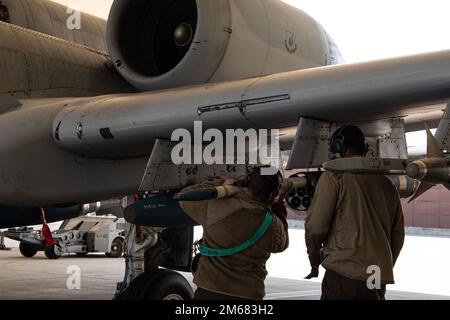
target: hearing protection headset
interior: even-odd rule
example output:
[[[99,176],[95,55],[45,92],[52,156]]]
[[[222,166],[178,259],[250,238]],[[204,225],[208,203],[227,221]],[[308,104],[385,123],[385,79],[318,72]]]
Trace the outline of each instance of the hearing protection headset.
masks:
[[[330,140],[330,149],[331,159],[335,159],[343,157],[347,150],[347,148],[345,140],[344,131],[351,125],[345,125],[340,127],[335,131]],[[364,141],[364,156],[368,153],[369,149],[369,147],[367,141]]]
[[[334,133],[331,138],[330,143],[330,152],[331,154],[333,159],[340,158],[344,155],[346,151],[345,138],[343,134],[344,130],[349,126],[340,126]]]
[[[269,194],[267,202],[272,203],[280,192],[284,178],[283,174],[282,174],[281,170],[277,169],[277,182],[275,187],[271,193]],[[245,178],[242,182],[242,186],[248,187],[249,184],[251,180],[256,173],[263,168],[271,168],[271,166],[267,165],[260,165],[262,166],[249,167],[248,170],[249,172]],[[272,177],[272,175],[262,175],[260,176],[268,182],[273,182],[268,179]]]

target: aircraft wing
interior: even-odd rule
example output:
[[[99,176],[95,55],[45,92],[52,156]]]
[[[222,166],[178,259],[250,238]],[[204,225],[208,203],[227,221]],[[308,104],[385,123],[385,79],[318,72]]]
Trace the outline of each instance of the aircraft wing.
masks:
[[[194,121],[202,121],[202,129],[215,128],[220,130],[242,128],[281,128],[296,127],[301,117],[324,120],[337,123],[360,122],[411,116],[416,122],[425,118],[440,118],[443,104],[450,96],[450,51],[433,53],[362,63],[331,66],[276,74],[250,79],[136,94],[112,95],[99,100],[88,99],[63,109],[55,118],[53,129],[54,141],[61,147],[84,156],[102,158],[123,158],[150,155],[155,138],[170,139],[174,130],[184,128],[192,132]],[[427,114],[422,107],[432,105]]]

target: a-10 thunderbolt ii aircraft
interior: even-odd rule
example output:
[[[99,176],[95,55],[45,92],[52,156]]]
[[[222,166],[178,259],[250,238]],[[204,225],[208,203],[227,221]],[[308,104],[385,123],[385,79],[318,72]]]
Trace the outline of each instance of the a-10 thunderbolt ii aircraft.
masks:
[[[280,129],[280,147],[290,151],[286,164],[288,169],[321,168],[328,158],[328,139],[338,125],[355,122],[364,130],[369,146],[368,158],[348,164],[341,162],[328,163],[329,168],[395,174],[393,180],[403,194],[411,196],[418,179],[422,181],[418,196],[431,184],[446,184],[449,180],[446,156],[449,121],[443,114],[450,92],[450,52],[446,51],[358,64],[344,64],[338,48],[326,31],[308,15],[278,0],[115,0],[107,21],[82,13],[80,29],[67,28],[68,8],[44,0],[0,0],[0,189],[0,228],[35,224],[41,220],[57,221],[101,207],[101,201],[146,192],[149,198],[137,197],[134,204],[130,199],[128,221],[139,225],[130,224],[127,236],[126,277],[120,288],[118,297],[135,298],[189,298],[193,292],[178,273],[161,269],[188,270],[192,257],[192,224],[170,200],[173,194],[190,184],[214,178],[235,178],[245,173],[241,166],[214,164],[176,164],[170,162],[171,136],[175,129],[184,128],[193,133],[195,121],[201,121],[203,129]],[[408,160],[404,131],[422,129],[424,120],[439,127],[437,137],[429,137],[431,154]],[[308,185],[291,193],[286,202],[297,210],[307,210],[318,172],[306,173]],[[57,250],[53,244],[46,250]],[[86,203],[95,204],[86,210]]]

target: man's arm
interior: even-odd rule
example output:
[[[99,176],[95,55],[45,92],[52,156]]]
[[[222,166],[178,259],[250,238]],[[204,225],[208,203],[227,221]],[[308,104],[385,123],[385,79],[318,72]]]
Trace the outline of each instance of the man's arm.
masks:
[[[392,226],[391,231],[391,239],[390,243],[393,260],[393,266],[396,262],[404,243],[405,233],[404,220],[404,216],[402,208],[401,203],[397,196],[397,208],[395,212]]]
[[[326,241],[337,205],[339,193],[339,180],[330,172],[325,172],[320,178],[318,184],[317,184],[314,198],[310,208],[308,211],[305,223],[305,238],[307,250],[311,265],[313,269],[318,269],[321,263],[321,251],[323,243]]]
[[[285,251],[289,245],[288,227],[287,220],[287,212],[286,208],[283,203],[277,202],[272,205],[273,223],[276,227],[276,229],[273,244],[272,252],[277,253]]]
[[[207,225],[207,212],[209,200],[202,201],[181,201],[180,205],[185,212],[189,216],[198,223],[202,225]],[[217,181],[208,182],[206,183],[189,186],[182,190],[181,193],[185,193],[190,191],[202,189],[210,189],[208,188],[219,186],[223,184],[223,180]]]

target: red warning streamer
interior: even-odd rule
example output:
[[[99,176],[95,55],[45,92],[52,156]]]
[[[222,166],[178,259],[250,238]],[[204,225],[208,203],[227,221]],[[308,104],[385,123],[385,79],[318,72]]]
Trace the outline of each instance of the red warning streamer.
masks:
[[[50,229],[48,225],[47,224],[45,217],[45,212],[43,208],[41,206],[40,211],[40,217],[42,225],[42,234],[44,239],[45,247],[47,247],[51,246],[55,244],[55,242]]]

